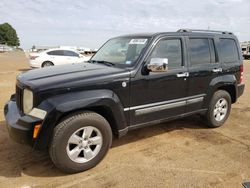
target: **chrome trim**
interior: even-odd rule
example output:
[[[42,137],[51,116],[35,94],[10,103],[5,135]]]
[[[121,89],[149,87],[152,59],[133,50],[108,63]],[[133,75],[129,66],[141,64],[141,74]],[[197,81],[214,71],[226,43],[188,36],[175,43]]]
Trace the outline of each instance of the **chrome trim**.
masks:
[[[187,105],[195,103],[202,102],[204,98],[205,97],[198,97],[200,98],[191,99],[187,100]]]
[[[193,114],[196,114],[200,112],[202,113],[207,111],[207,109],[199,109],[201,110],[196,110],[191,112],[185,113],[178,115],[166,118],[165,118],[154,120],[147,122],[131,125],[128,127],[128,131],[133,130],[138,128],[147,126],[155,124],[164,123],[162,122],[167,122],[167,121],[176,119],[189,116]]]
[[[185,73],[180,73],[176,74],[178,78],[185,77],[189,77],[189,72],[183,72]]]
[[[129,108],[124,108],[124,111],[129,111],[131,109]]]
[[[135,111],[135,115],[140,115],[144,114],[151,113],[163,110],[174,108],[184,106],[186,105],[186,101],[180,101],[182,102],[178,102],[167,104],[161,105],[147,108],[141,109]]]
[[[176,99],[165,101],[153,103],[142,105],[135,106],[131,107],[124,108],[124,111],[127,111],[140,109],[156,106],[167,104],[174,103],[182,101],[186,101],[187,100],[191,102],[191,103],[187,103],[187,104],[191,104],[194,101],[197,101],[193,99],[199,98],[199,101],[196,102],[200,102],[201,98],[200,100],[201,97],[203,101],[204,97],[207,94],[202,94],[198,95],[195,95],[190,97],[186,97],[178,99]]]

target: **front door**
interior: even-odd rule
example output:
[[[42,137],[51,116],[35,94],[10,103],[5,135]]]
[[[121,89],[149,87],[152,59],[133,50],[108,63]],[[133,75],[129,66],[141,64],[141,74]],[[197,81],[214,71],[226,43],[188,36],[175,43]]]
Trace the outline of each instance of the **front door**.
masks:
[[[131,125],[133,126],[151,122],[163,120],[168,118],[174,116],[185,113],[187,90],[187,67],[185,66],[184,57],[186,53],[184,49],[184,38],[180,37],[174,38],[169,37],[160,39],[152,50],[150,54],[146,59],[144,64],[142,68],[135,77],[131,79],[131,83],[130,87],[131,89],[130,109]],[[168,70],[165,72],[150,72],[146,75],[143,70],[152,58],[162,58],[167,59],[168,65]]]

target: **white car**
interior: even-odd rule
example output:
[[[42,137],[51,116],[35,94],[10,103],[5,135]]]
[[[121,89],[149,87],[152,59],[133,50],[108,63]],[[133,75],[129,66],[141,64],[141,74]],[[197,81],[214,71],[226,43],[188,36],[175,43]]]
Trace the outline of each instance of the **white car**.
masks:
[[[65,49],[52,49],[44,51],[43,51],[39,53],[30,53],[29,56],[29,63],[32,68],[38,68],[50,66],[68,64],[81,63],[89,60],[89,57],[87,57],[73,50]]]

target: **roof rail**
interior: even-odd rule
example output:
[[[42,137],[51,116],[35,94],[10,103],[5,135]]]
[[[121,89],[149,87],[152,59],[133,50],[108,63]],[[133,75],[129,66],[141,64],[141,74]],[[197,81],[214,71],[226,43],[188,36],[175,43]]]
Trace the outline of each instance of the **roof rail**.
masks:
[[[224,31],[209,30],[195,29],[180,29],[176,32],[200,32],[213,33],[228,34],[232,34],[230,35],[234,34],[232,32]]]

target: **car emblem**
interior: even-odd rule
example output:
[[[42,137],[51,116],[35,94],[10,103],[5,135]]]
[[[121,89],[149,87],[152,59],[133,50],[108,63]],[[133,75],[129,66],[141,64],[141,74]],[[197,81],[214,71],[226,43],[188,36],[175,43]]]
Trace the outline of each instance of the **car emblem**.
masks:
[[[128,84],[124,81],[123,83],[122,81],[122,87],[126,87],[127,85]]]

